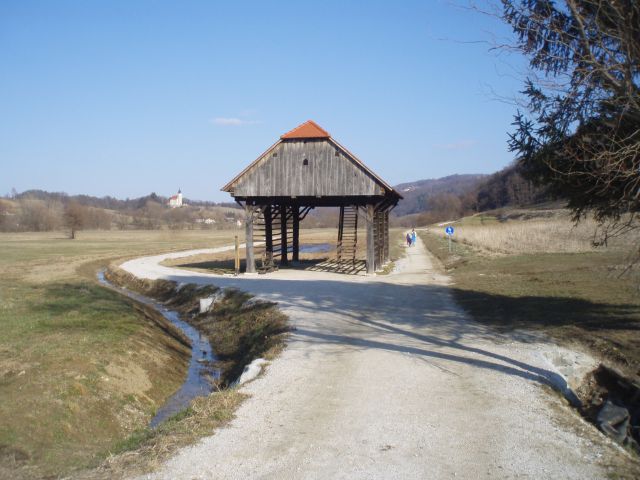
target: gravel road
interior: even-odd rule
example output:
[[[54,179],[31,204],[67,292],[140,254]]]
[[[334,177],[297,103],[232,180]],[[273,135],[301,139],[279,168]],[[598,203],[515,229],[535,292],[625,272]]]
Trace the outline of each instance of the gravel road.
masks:
[[[558,347],[535,337],[505,337],[469,320],[453,301],[448,288],[448,278],[435,269],[419,238],[392,275],[369,277],[298,271],[280,271],[264,276],[221,277],[159,266],[164,258],[197,254],[193,251],[141,258],[126,262],[122,268],[140,277],[234,286],[279,303],[296,327],[283,354],[268,366],[266,374],[241,388],[251,395],[229,425],[195,445],[181,450],[156,473],[144,478],[165,479],[245,479],[249,478],[308,479],[346,478],[351,479],[533,478],[594,479],[607,477],[607,464],[623,460],[621,451],[573,412],[549,385],[562,390],[595,363],[589,356]]]

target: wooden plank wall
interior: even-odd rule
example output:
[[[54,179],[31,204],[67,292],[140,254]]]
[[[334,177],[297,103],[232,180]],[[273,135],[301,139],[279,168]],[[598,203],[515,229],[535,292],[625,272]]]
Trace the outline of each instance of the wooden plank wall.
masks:
[[[384,195],[384,188],[359,165],[350,159],[345,152],[340,150],[328,140],[284,141],[261,159],[255,167],[243,175],[233,187],[233,196],[240,197],[260,196],[265,197],[292,196],[363,196]]]

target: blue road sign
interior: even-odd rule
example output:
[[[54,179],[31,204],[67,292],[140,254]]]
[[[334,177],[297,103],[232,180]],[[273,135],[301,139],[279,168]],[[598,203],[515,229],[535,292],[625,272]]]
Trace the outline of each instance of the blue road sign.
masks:
[[[451,226],[447,226],[445,229],[446,234],[450,236],[454,234],[454,228]]]

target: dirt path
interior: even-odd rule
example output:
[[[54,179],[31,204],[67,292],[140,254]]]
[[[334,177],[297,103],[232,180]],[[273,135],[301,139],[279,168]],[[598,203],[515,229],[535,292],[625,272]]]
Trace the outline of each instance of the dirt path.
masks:
[[[280,303],[296,328],[283,355],[270,365],[264,376],[242,388],[252,396],[239,408],[236,419],[226,428],[179,453],[151,477],[164,479],[253,478],[295,479],[302,478],[420,478],[606,478],[605,463],[622,458],[619,449],[587,425],[545,386],[566,384],[554,364],[565,364],[565,371],[589,367],[592,359],[533,339],[525,341],[499,337],[486,328],[468,320],[451,299],[446,278],[436,272],[419,238],[392,276],[350,277],[312,272],[279,272],[268,276],[235,278],[195,273],[158,265],[167,255],[131,260],[122,266],[137,276],[238,287]]]

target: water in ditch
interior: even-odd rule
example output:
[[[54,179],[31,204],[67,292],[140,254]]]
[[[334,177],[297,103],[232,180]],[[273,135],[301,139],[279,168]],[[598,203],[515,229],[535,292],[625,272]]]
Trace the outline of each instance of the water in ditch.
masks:
[[[139,302],[150,306],[158,311],[189,338],[192,347],[190,360],[186,379],[180,389],[169,398],[162,407],[160,407],[151,421],[150,426],[154,428],[167,419],[189,406],[190,402],[197,397],[206,396],[213,391],[212,381],[220,378],[220,371],[212,366],[216,359],[211,346],[207,338],[199,333],[194,327],[180,319],[179,313],[168,309],[163,305],[149,298],[126,289],[115,286],[105,279],[104,271],[100,271],[97,276],[100,283],[125,295]]]

